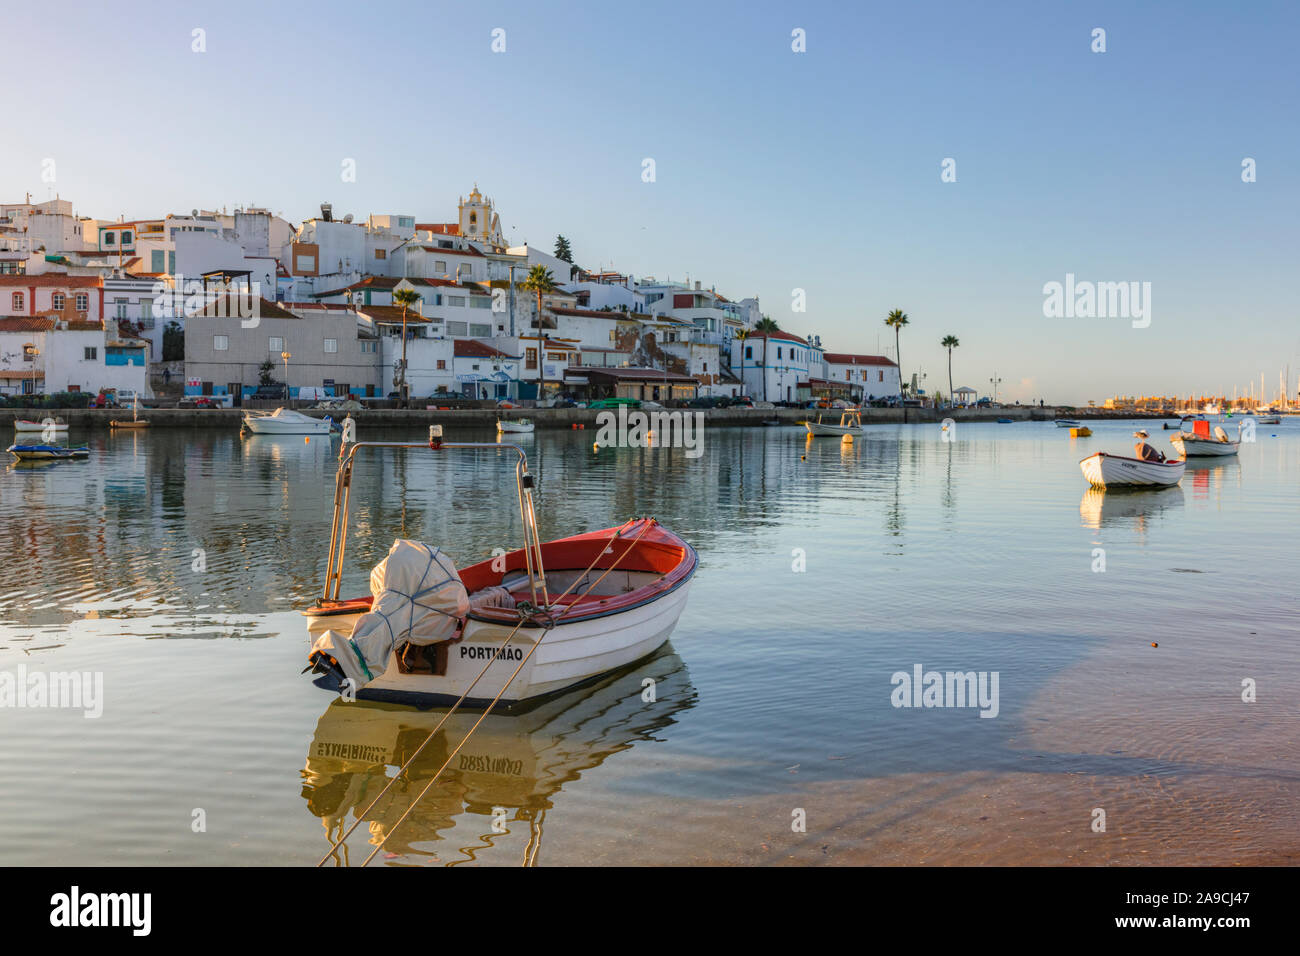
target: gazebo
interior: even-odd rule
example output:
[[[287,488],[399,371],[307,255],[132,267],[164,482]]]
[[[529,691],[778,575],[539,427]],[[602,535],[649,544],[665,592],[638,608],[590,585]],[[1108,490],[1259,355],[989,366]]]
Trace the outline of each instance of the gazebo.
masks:
[[[966,405],[973,404],[978,390],[965,386],[954,389],[954,404]]]

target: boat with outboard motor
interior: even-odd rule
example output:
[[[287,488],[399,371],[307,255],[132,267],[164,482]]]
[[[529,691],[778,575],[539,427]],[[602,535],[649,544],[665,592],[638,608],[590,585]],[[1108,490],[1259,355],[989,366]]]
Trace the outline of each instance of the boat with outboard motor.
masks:
[[[864,433],[859,408],[850,408],[843,411],[839,425],[823,423],[819,414],[817,422],[805,421],[801,423],[805,426],[809,437],[832,437],[857,436]]]
[[[1193,421],[1193,432],[1180,431],[1169,439],[1183,458],[1191,456],[1208,457],[1223,457],[1237,455],[1241,440],[1231,441],[1222,426],[1215,426],[1211,435],[1209,422],[1204,419]]]
[[[316,418],[288,408],[280,407],[269,413],[249,409],[245,411],[242,422],[242,429],[257,434],[291,434],[298,435],[327,434],[339,427],[330,417]]]
[[[13,444],[6,449],[16,459],[20,461],[48,461],[86,459],[89,455],[88,447],[83,445],[71,447],[47,444]]]
[[[324,686],[354,690],[357,698],[427,706],[451,705],[502,709],[574,687],[647,656],[666,642],[683,610],[697,563],[696,551],[685,541],[650,517],[636,518],[618,526],[541,542],[533,504],[533,481],[523,449],[508,443],[444,443],[436,424],[427,443],[367,442],[343,444],[336,482],[333,526],[322,598],[304,610],[312,643],[307,668],[322,675]],[[426,449],[435,455],[462,450],[508,451],[516,454],[516,482],[525,546],[459,570],[443,550],[400,538],[371,573],[371,595],[341,600],[340,593],[354,462],[359,452],[386,449]]]

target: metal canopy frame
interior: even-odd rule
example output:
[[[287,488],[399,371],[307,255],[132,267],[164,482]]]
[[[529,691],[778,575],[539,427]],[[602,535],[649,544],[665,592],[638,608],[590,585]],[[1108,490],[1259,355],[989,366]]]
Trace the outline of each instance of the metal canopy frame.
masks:
[[[511,443],[462,443],[441,441],[441,426],[430,426],[430,439],[426,442],[349,442],[345,440],[340,450],[340,464],[337,472],[330,546],[324,590],[316,606],[338,603],[346,544],[353,468],[357,452],[363,449],[403,448],[412,449],[427,449],[434,452],[453,450],[472,450],[513,451],[519,456],[514,467],[521,518],[524,530],[524,551],[533,607],[544,609],[550,606],[533,498],[533,476],[528,472],[526,456],[522,448]]]

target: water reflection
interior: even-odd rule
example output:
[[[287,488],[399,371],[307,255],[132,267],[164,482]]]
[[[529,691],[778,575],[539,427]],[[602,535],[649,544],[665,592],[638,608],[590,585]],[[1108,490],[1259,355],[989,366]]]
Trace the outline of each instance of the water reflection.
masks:
[[[536,864],[545,816],[565,784],[639,742],[655,740],[696,702],[696,693],[684,663],[668,644],[649,659],[586,687],[513,715],[488,715],[410,815],[385,843],[382,857],[392,865],[453,865],[467,861]],[[322,821],[330,847],[389,781],[389,769],[403,766],[446,713],[445,708],[424,712],[396,705],[334,701],[319,720],[303,774],[302,795],[310,812]],[[458,712],[451,717],[402,777],[365,818],[331,860],[340,867],[359,863],[391,830],[481,716]],[[494,816],[504,820],[505,832],[494,832]],[[642,682],[652,678],[654,702],[644,699],[650,689]]]
[[[1093,529],[1114,526],[1132,526],[1141,532],[1147,530],[1150,522],[1184,506],[1184,493],[1180,485],[1159,489],[1110,490],[1090,488],[1084,493],[1079,508],[1083,526]]]

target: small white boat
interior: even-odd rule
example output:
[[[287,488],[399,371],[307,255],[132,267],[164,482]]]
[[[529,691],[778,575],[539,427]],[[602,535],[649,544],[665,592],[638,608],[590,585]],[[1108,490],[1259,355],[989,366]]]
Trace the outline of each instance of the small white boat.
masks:
[[[574,687],[646,657],[667,642],[685,605],[697,563],[696,553],[684,540],[651,518],[634,519],[619,526],[545,542],[539,540],[526,457],[518,445],[441,442],[440,426],[432,426],[428,443],[365,442],[344,446],[336,482],[334,518],[324,592],[315,605],[304,610],[312,643],[307,665],[337,689],[349,681],[357,698],[427,706],[497,707],[501,709]],[[452,449],[507,450],[517,453],[516,480],[525,538],[524,547],[459,570],[442,550],[411,540],[396,540],[384,561],[371,572],[371,596],[339,600],[354,460],[358,449],[385,448],[425,449],[438,456]]]
[[[68,423],[61,417],[48,417],[39,421],[20,419],[14,421],[14,431],[21,433],[40,433],[50,430],[56,433],[63,433],[68,431]]]
[[[1169,439],[1183,457],[1224,457],[1236,455],[1239,451],[1240,441],[1231,441],[1221,426],[1215,426],[1214,437],[1181,431]]]
[[[498,420],[496,424],[498,433],[519,434],[530,434],[534,432],[534,424],[531,419],[524,418],[511,420]]]
[[[281,407],[269,414],[248,410],[244,413],[242,427],[255,434],[327,434],[336,427],[330,417],[316,418],[297,411]]]
[[[1055,426],[1062,428],[1080,428],[1080,422],[1075,420],[1065,419],[1055,419]]]
[[[835,425],[823,423],[820,414],[817,422],[805,421],[801,423],[805,426],[810,437],[842,437],[846,435],[856,436],[863,434],[864,430],[862,425],[859,409],[852,408],[843,411],[839,425]]]
[[[1100,488],[1129,487],[1166,487],[1179,483],[1184,473],[1186,462],[1182,459],[1172,459],[1162,462],[1147,461],[1102,452],[1098,452],[1080,461],[1080,467],[1085,477],[1092,486]]]

